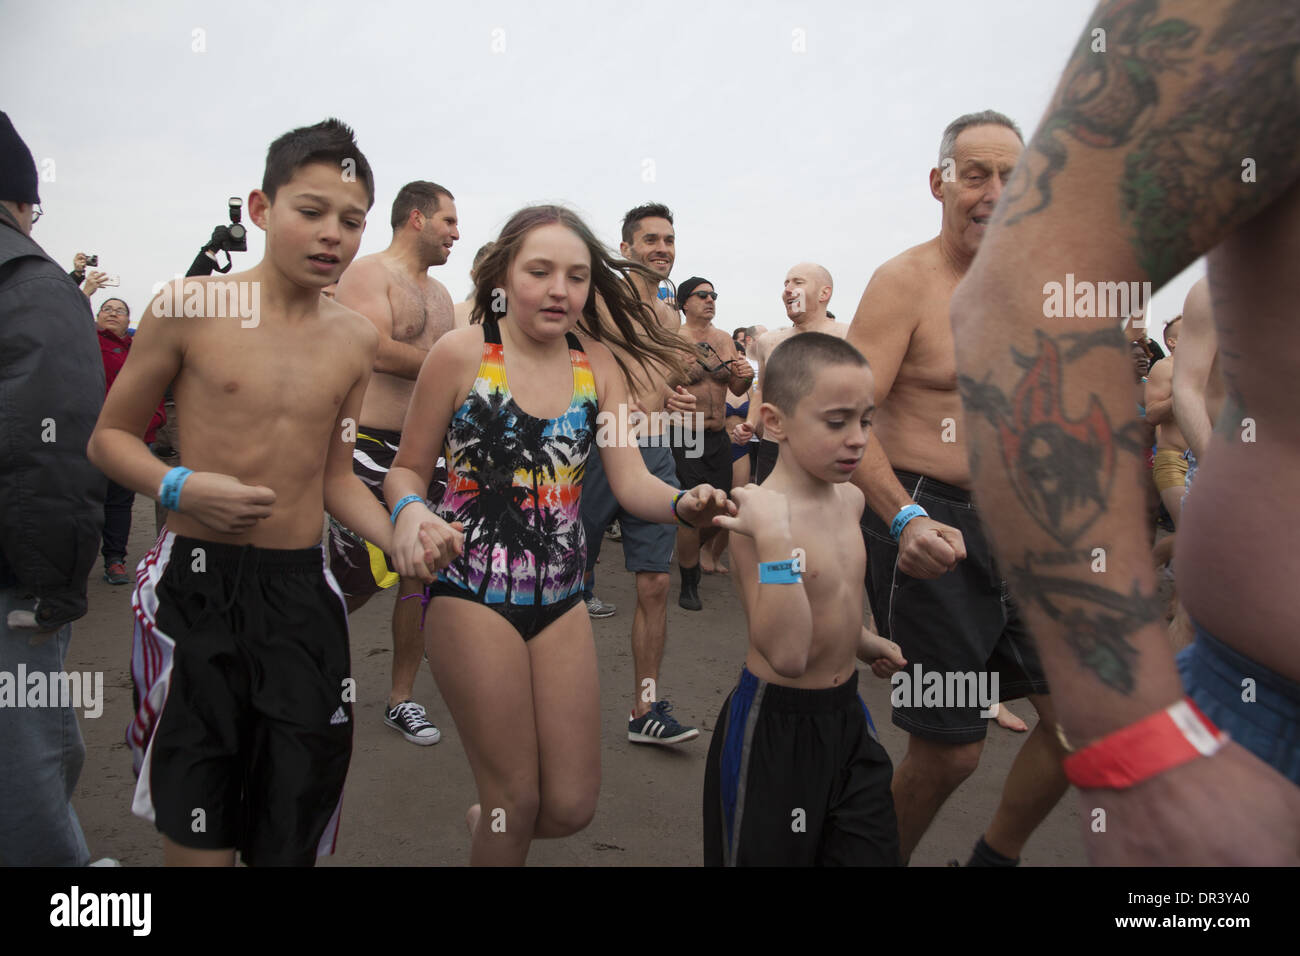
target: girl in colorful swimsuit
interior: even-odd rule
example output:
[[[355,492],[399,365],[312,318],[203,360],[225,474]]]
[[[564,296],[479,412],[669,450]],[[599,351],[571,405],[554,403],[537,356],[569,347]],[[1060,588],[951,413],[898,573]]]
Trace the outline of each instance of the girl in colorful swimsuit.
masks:
[[[597,661],[590,621],[580,597],[586,545],[578,505],[587,455],[599,453],[616,497],[626,509],[646,520],[708,526],[714,515],[736,513],[723,492],[703,485],[682,493],[647,472],[636,444],[604,446],[603,437],[619,431],[596,426],[628,409],[627,375],[636,374],[602,342],[613,340],[640,366],[679,366],[679,343],[641,302],[626,275],[638,266],[613,260],[578,216],[560,206],[537,206],[518,211],[474,274],[476,291],[470,326],[444,334],[425,360],[410,403],[401,445],[384,485],[395,514],[394,555],[399,571],[428,581],[426,616],[438,622],[424,633],[431,669],[464,742],[480,798],[465,816],[472,835],[471,864],[523,864],[533,838],[566,836],[585,828],[595,811],[600,775]],[[422,499],[440,452],[447,459],[448,485],[435,522],[438,556],[457,555],[434,581],[429,553],[417,538],[422,521],[434,521]]]

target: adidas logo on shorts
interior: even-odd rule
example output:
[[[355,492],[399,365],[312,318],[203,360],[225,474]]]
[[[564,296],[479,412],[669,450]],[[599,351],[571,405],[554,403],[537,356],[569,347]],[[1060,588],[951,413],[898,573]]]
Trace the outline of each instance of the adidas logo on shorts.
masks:
[[[330,719],[329,723],[332,725],[338,725],[348,722],[348,718],[344,708],[340,705]]]

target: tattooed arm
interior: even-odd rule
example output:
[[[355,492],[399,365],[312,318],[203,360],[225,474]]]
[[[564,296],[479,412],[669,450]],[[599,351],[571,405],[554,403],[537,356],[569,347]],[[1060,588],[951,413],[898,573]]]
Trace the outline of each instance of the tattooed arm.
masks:
[[[1045,317],[1047,283],[1151,282],[1156,289],[1278,197],[1300,173],[1300,94],[1295,83],[1300,24],[1292,6],[1255,2],[1116,0],[1102,3],[1083,34],[1042,123],[1018,164],[973,266],[951,302],[958,370],[969,431],[974,485],[990,539],[1041,651],[1060,724],[1074,745],[1086,744],[1171,704],[1183,695],[1156,598],[1145,530],[1142,452],[1132,395],[1132,368],[1116,316],[1093,319]],[[1110,836],[1089,839],[1089,853],[1098,862],[1280,862],[1296,858],[1294,800],[1281,777],[1233,744],[1219,754],[1170,771],[1128,791],[1090,791],[1086,807],[1108,807]],[[1241,158],[1268,162],[1269,175],[1244,185]]]

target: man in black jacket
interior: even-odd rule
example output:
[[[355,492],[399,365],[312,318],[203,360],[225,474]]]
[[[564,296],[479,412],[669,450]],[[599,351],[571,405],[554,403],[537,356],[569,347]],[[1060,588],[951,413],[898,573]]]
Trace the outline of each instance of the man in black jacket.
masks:
[[[0,354],[0,515],[0,769],[0,865],[86,865],[90,855],[70,800],[85,757],[73,703],[59,691],[73,621],[87,613],[87,577],[94,562],[102,529],[106,478],[86,459],[85,448],[103,402],[105,380],[88,301],[64,271],[30,237],[38,197],[35,160],[6,115],[0,111],[0,328],[5,332]],[[55,693],[35,694],[39,685],[53,686]]]

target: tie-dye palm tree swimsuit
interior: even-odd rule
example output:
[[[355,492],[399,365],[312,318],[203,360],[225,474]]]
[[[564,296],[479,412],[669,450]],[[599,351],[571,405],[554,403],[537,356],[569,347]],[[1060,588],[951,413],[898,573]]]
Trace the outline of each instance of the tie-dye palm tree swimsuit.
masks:
[[[483,356],[473,388],[449,423],[443,452],[448,465],[447,489],[437,513],[447,522],[461,521],[465,530],[464,550],[426,590],[426,600],[445,595],[478,602],[504,616],[526,642],[581,601],[586,545],[579,507],[582,479],[588,454],[593,453],[597,405],[595,383],[585,352],[574,333],[566,334],[573,374],[573,395],[568,409],[556,419],[538,419],[519,408],[508,389],[502,342],[497,321],[485,321]]]

